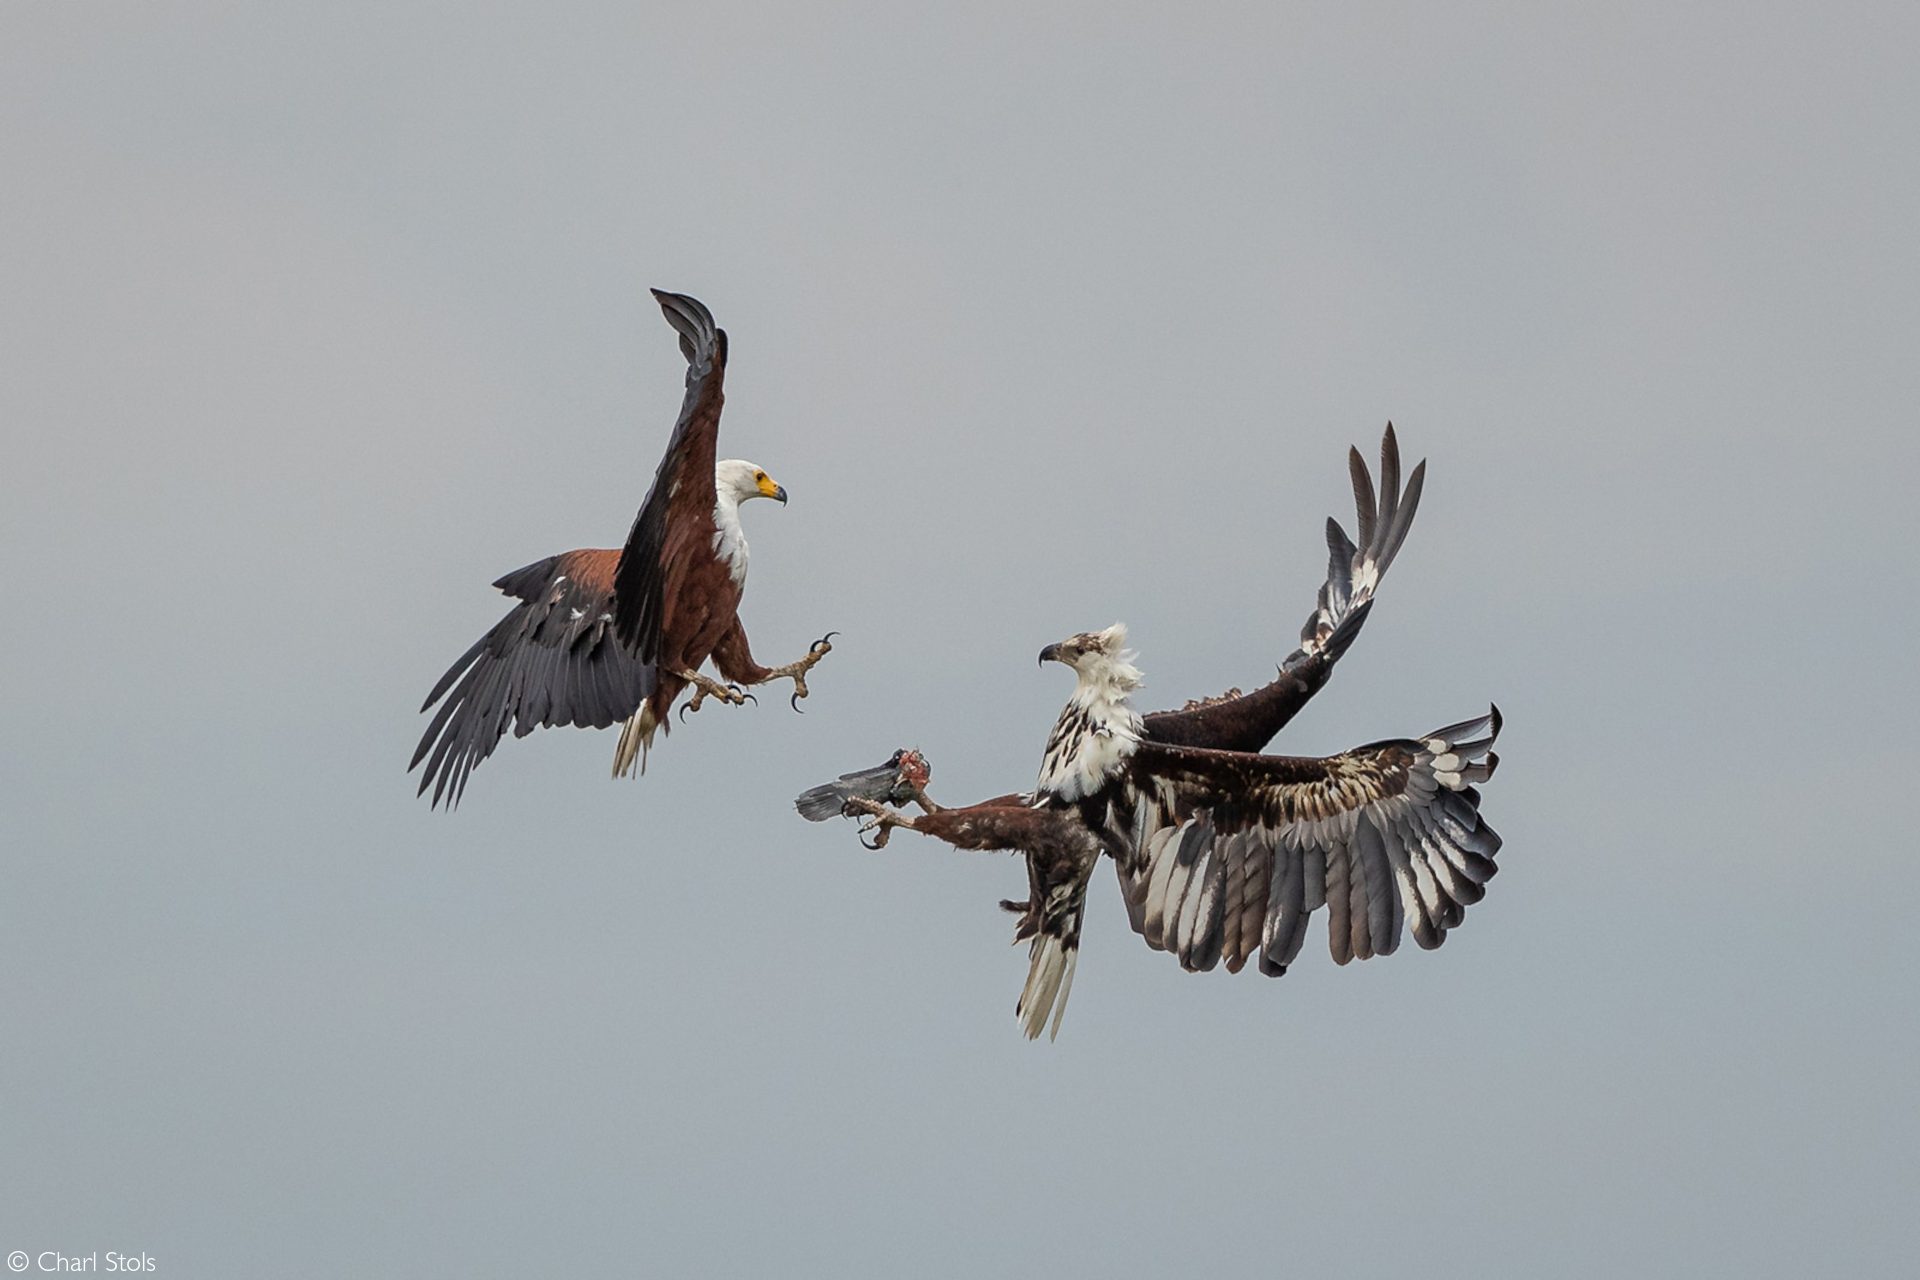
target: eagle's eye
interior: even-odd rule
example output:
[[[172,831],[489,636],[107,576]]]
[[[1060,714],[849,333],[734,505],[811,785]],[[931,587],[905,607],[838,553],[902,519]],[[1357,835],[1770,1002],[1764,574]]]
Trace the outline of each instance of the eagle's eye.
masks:
[[[757,471],[755,475],[756,482],[764,482],[767,478],[764,471]]]

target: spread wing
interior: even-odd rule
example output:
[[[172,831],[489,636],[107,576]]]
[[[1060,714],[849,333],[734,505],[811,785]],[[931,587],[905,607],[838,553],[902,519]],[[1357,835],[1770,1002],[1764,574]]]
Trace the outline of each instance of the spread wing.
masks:
[[[1424,482],[1425,461],[1415,467],[1403,490],[1400,483],[1400,459],[1394,430],[1389,423],[1382,440],[1379,492],[1358,449],[1350,449],[1350,470],[1357,511],[1356,537],[1350,538],[1336,519],[1328,518],[1329,569],[1314,609],[1302,631],[1300,646],[1284,660],[1276,680],[1250,694],[1230,693],[1177,710],[1144,716],[1147,737],[1158,742],[1248,752],[1260,750],[1329,680],[1333,667],[1355,640],[1370,610],[1375,590],[1403,543],[1416,510]]]
[[[1277,977],[1298,956],[1310,915],[1326,907],[1332,956],[1337,963],[1394,952],[1405,924],[1422,948],[1436,948],[1484,893],[1501,840],[1480,818],[1475,783],[1490,777],[1498,761],[1491,748],[1501,726],[1497,708],[1486,716],[1437,730],[1422,739],[1387,741],[1322,759],[1280,757],[1146,743],[1132,758],[1128,782],[1135,802],[1135,842],[1119,873],[1135,924],[1150,946],[1174,952],[1188,970],[1207,971],[1224,958],[1231,972],[1256,955],[1262,972]]]
[[[614,582],[614,625],[616,634],[646,662],[658,661],[668,585],[680,577],[688,557],[713,551],[717,433],[722,404],[727,338],[704,305],[689,296],[653,290],[689,364],[681,412],[650,490],[637,515],[620,558]]]
[[[619,553],[612,550],[575,550],[543,560],[500,578],[493,586],[521,601],[448,669],[422,704],[423,712],[445,697],[413,755],[409,771],[427,762],[418,787],[421,794],[433,785],[433,804],[457,804],[472,769],[490,755],[509,727],[520,737],[539,727],[562,725],[603,728],[631,716],[654,688],[654,668],[617,641],[611,632],[614,573]]]

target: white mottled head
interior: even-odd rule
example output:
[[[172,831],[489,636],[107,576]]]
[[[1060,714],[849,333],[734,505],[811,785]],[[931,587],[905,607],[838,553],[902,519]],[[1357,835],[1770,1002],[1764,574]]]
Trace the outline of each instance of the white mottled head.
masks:
[[[1075,668],[1077,686],[1050,733],[1034,795],[1034,804],[1079,800],[1101,789],[1137,748],[1143,729],[1142,717],[1130,706],[1129,693],[1143,682],[1140,671],[1131,664],[1132,653],[1126,649],[1126,628],[1119,622],[1103,631],[1078,634],[1041,651],[1040,661],[1057,660]]]
[[[763,469],[751,462],[738,459],[728,459],[717,462],[715,470],[716,494],[723,503],[730,499],[733,506],[752,498],[761,497],[776,499],[784,505],[788,499],[785,489],[774,481]]]
[[[1076,670],[1080,690],[1099,690],[1122,696],[1143,683],[1142,673],[1131,664],[1135,654],[1126,648],[1127,632],[1125,624],[1117,622],[1104,630],[1077,634],[1040,651],[1039,662],[1060,661]]]

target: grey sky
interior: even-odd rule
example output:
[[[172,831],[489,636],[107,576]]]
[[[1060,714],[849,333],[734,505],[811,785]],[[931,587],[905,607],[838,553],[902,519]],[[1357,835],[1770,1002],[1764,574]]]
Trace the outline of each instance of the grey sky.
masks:
[[[0,12],[0,545],[11,568],[0,758],[0,1249],[147,1252],[171,1276],[1106,1273],[1904,1275],[1920,1171],[1906,734],[1915,721],[1914,344],[1920,329],[1920,23],[1909,6],[1276,7],[856,6],[89,6],[12,2]],[[1392,420],[1430,471],[1425,504],[1361,642],[1279,749],[1318,753],[1503,707],[1509,720],[1484,812],[1506,838],[1501,877],[1445,948],[1336,969],[1318,938],[1285,980],[1189,974],[1138,944],[1103,873],[1060,1042],[1027,1045],[1011,1016],[1026,964],[995,901],[1023,887],[1016,864],[900,835],[881,855],[789,811],[803,786],[918,743],[950,801],[1026,786],[1068,682],[1032,654],[1068,632],[1128,620],[1154,708],[1263,678],[1290,646],[1323,570],[1320,522],[1349,512],[1342,453]],[[755,559],[743,614],[764,660],[841,629],[802,718],[776,700],[694,716],[635,785],[606,780],[613,735],[552,731],[502,748],[452,816],[427,812],[403,774],[427,686],[503,610],[488,581],[555,550],[617,543],[644,492],[678,402],[682,363],[645,286],[697,294],[734,339],[722,450],[763,463],[794,498],[746,510]]]

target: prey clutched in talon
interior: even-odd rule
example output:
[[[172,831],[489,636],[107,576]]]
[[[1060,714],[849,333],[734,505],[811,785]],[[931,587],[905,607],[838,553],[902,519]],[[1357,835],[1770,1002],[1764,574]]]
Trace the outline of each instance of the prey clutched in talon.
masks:
[[[736,684],[723,684],[695,671],[683,671],[676,673],[694,687],[693,696],[681,706],[679,714],[683,723],[687,713],[698,711],[709,696],[729,705],[742,705],[747,702],[757,702],[757,698]]]
[[[931,777],[930,764],[916,748],[899,748],[880,765],[843,774],[835,781],[810,788],[795,799],[796,810],[809,821],[820,822],[835,816],[853,816],[846,806],[848,799],[859,798],[894,805],[913,803],[930,815],[940,809],[926,794],[925,789]]]
[[[805,678],[807,672],[832,650],[831,640],[839,632],[831,631],[810,646],[806,655],[796,661],[768,670],[763,682],[779,678],[790,678],[795,686],[789,703],[796,712],[800,711],[799,700],[810,695]]]

